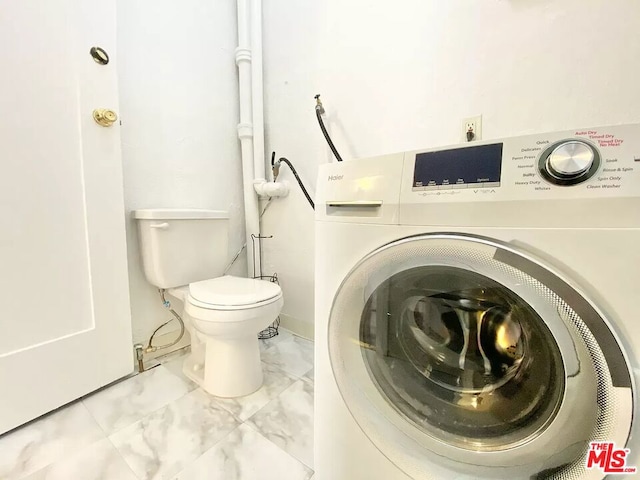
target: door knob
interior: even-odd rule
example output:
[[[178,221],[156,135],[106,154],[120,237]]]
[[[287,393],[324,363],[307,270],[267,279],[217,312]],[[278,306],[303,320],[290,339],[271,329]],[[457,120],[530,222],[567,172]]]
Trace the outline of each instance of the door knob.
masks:
[[[100,125],[104,127],[109,127],[118,119],[117,115],[114,111],[107,109],[95,109],[93,112],[93,117],[96,122]]]

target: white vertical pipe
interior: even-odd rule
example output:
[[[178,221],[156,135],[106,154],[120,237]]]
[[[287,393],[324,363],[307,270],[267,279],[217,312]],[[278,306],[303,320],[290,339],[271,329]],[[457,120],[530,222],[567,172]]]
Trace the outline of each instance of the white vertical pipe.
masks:
[[[260,261],[258,251],[254,252],[251,235],[259,235],[259,210],[258,199],[253,186],[255,176],[252,115],[252,90],[251,65],[252,59],[250,31],[251,20],[248,0],[237,0],[238,24],[238,47],[236,51],[236,62],[238,69],[240,117],[238,127],[238,135],[241,145],[246,236],[246,244],[248,275],[252,276],[254,272],[253,267],[255,259],[255,274],[258,275],[260,271]]]
[[[262,32],[262,0],[251,0],[251,38],[252,60],[252,97],[253,119],[253,130],[254,136],[253,140],[254,150],[254,170],[255,178],[266,178],[267,168],[265,162],[264,121],[263,82],[263,50],[262,45],[263,41]]]

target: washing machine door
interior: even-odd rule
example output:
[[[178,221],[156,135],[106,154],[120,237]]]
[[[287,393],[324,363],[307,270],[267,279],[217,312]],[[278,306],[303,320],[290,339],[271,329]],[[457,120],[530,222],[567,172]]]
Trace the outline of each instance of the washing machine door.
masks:
[[[603,315],[580,291],[543,262],[504,243],[478,237],[454,234],[429,234],[402,239],[372,252],[347,275],[336,296],[329,319],[329,352],[335,378],[345,402],[357,423],[381,452],[414,479],[430,479],[435,464],[474,478],[510,478],[601,479],[604,473],[586,468],[588,443],[598,441],[626,445],[634,408],[629,370],[622,351]]]

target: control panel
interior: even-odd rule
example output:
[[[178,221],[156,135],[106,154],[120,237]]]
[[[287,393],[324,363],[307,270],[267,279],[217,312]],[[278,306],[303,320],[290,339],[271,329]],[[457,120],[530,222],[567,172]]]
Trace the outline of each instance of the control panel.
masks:
[[[640,197],[640,125],[620,125],[525,136],[428,150],[405,152],[402,184],[401,203],[442,202],[460,202],[611,197]]]

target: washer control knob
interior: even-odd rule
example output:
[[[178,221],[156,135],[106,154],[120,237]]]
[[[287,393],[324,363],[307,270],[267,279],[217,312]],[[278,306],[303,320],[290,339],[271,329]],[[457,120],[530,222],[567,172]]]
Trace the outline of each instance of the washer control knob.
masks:
[[[551,176],[563,180],[577,179],[582,176],[590,170],[595,160],[595,154],[593,148],[585,142],[579,141],[567,141],[556,146],[546,159],[546,169]]]

